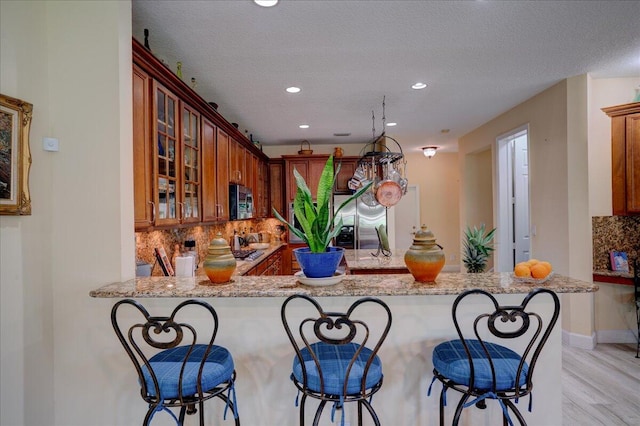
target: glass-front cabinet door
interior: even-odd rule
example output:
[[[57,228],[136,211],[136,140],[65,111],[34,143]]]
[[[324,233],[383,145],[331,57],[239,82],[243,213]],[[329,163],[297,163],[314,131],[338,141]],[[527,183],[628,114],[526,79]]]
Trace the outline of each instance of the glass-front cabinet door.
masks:
[[[183,196],[181,214],[182,222],[196,222],[200,221],[199,213],[201,204],[199,195],[201,191],[201,175],[200,158],[201,152],[200,129],[200,115],[188,106],[183,104],[182,109],[182,133],[183,173],[184,178],[182,186],[183,188]]]
[[[179,191],[178,180],[180,164],[176,160],[179,156],[178,129],[178,118],[177,114],[178,104],[178,98],[158,83],[154,81],[154,132],[156,139],[156,143],[154,147],[155,167],[155,189],[156,204],[155,225],[170,225],[179,223],[178,209]]]

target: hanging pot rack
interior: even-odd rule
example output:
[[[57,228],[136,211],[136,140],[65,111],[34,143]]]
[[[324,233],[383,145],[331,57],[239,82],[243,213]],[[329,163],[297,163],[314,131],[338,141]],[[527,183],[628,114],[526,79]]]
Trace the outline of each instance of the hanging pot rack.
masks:
[[[372,117],[373,125],[372,129],[373,139],[361,149],[356,172],[349,183],[349,188],[355,190],[364,183],[372,182],[371,189],[362,195],[362,201],[371,207],[381,204],[388,208],[396,204],[407,191],[406,162],[401,146],[397,140],[386,135],[384,131],[377,138],[375,132],[375,115],[372,110]],[[385,126],[385,100],[383,96],[383,113],[382,122],[384,130]]]

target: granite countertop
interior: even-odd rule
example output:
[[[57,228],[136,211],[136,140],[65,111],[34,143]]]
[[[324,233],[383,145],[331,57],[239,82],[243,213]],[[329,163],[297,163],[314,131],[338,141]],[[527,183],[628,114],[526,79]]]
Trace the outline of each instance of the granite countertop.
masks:
[[[261,249],[264,253],[260,257],[253,261],[241,260],[236,260],[236,269],[233,274],[233,276],[240,276],[245,274],[251,269],[267,258],[270,255],[282,247],[286,247],[285,243],[280,242],[273,244],[266,249]],[[197,277],[206,277],[204,270],[201,266],[197,271]],[[245,248],[246,251],[250,248]]]
[[[512,273],[488,273],[474,274],[445,272],[439,275],[435,283],[417,283],[410,274],[368,275],[346,275],[340,283],[331,286],[317,287],[303,285],[293,276],[234,276],[229,284],[211,285],[208,279],[201,277],[178,278],[174,277],[142,277],[123,282],[108,284],[90,292],[90,297],[111,298],[131,297],[144,298],[167,297],[285,297],[297,293],[303,293],[313,296],[366,296],[447,295],[456,295],[469,288],[482,288],[494,294],[503,294],[526,293],[539,286],[548,288],[558,293],[585,293],[598,291],[598,286],[588,282],[574,279],[556,274],[543,284],[536,284],[519,282],[514,279]]]
[[[378,257],[371,255],[377,251],[374,249],[359,249],[355,250],[347,249],[345,252],[344,257],[349,269],[379,270],[392,269],[407,269],[406,265],[404,261],[404,255],[407,250],[402,250],[392,251],[392,255],[387,257],[380,253]]]

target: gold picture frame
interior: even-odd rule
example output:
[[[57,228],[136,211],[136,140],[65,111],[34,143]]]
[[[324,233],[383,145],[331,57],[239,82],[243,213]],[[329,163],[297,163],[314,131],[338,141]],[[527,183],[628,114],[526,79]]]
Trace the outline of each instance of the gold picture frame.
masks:
[[[19,99],[0,94],[0,215],[31,215],[31,203],[29,187],[29,175],[31,163],[31,155],[29,141],[29,134],[32,115],[33,105]]]

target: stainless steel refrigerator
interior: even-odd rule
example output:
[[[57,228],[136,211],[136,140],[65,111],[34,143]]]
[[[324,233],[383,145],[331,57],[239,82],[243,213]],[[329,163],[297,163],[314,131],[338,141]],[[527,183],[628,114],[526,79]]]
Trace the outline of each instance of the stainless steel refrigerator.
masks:
[[[343,224],[340,234],[335,238],[335,245],[346,248],[355,249],[377,249],[379,243],[376,228],[383,224],[387,230],[387,210],[383,205],[379,205],[372,207],[364,203],[361,198],[352,201],[335,216],[342,216]],[[350,196],[346,195],[334,195],[333,203],[334,209],[334,215],[337,208]]]

